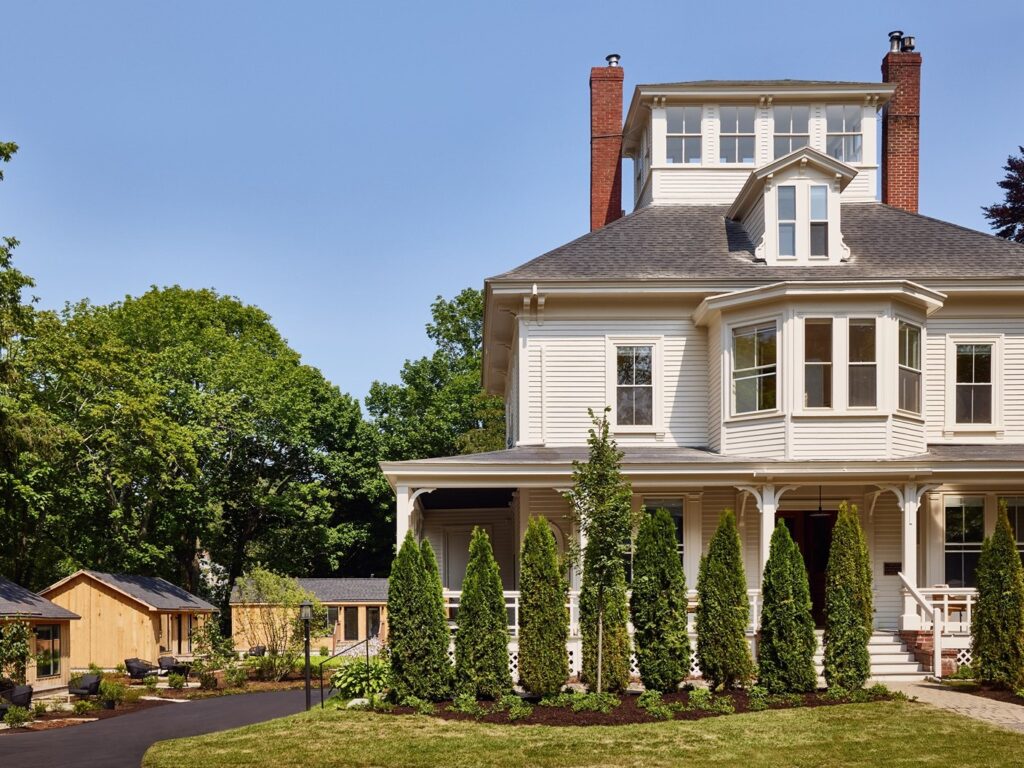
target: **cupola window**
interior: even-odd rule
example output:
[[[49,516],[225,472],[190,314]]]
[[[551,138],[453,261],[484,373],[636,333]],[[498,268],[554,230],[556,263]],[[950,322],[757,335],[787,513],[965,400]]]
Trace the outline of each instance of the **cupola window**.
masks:
[[[776,106],[773,111],[774,121],[774,158],[779,158],[808,145],[809,141],[809,106]]]
[[[675,163],[700,164],[702,156],[702,108],[697,106],[671,107],[666,108],[667,128],[666,146],[667,150],[666,163]]]
[[[720,114],[719,163],[752,164],[755,160],[754,154],[755,148],[755,108],[751,106],[721,106]]]
[[[826,148],[827,154],[836,159],[846,163],[860,163],[862,158],[862,130],[861,126],[862,112],[861,107],[854,105],[827,105],[826,110]]]

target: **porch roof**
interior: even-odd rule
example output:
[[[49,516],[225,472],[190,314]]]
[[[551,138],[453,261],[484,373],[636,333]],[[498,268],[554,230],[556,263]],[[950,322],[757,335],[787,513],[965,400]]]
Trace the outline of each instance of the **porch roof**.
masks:
[[[674,446],[619,446],[623,453],[622,466],[627,473],[636,477],[670,475],[678,479],[688,475],[706,484],[729,484],[734,478],[773,480],[798,480],[802,476],[813,476],[817,482],[830,479],[836,482],[887,482],[895,478],[907,478],[940,480],[953,475],[991,475],[1024,473],[1024,445],[952,445],[930,445],[927,453],[905,457],[868,460],[786,460],[724,455],[705,448]],[[514,476],[519,485],[541,485],[571,477],[573,462],[587,460],[588,447],[518,446],[507,450],[397,462],[382,462],[381,467],[392,486],[449,480],[451,485],[509,483]]]
[[[46,599],[15,583],[0,576],[0,618],[10,618],[15,617],[27,619],[80,620],[80,616]]]

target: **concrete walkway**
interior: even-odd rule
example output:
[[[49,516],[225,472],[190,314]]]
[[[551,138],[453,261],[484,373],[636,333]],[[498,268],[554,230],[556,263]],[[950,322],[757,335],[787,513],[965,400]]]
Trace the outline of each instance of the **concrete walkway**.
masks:
[[[893,690],[900,691],[925,703],[1006,729],[1024,733],[1024,706],[1011,703],[998,701],[955,690],[937,683],[924,681],[911,683],[891,683],[887,686]]]
[[[303,689],[273,692],[232,695],[180,703],[171,703],[87,724],[54,730],[0,735],[0,766],[58,766],[62,768],[139,768],[144,753],[156,741],[197,735],[239,727],[296,713],[304,710],[305,698]],[[202,756],[197,756],[197,765],[203,762]]]

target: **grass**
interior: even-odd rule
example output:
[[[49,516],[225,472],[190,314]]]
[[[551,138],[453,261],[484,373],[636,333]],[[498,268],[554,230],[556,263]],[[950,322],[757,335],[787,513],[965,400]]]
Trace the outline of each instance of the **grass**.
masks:
[[[399,716],[350,711],[319,710],[219,734],[157,743],[144,757],[143,768],[169,768],[247,766],[266,768],[301,765],[307,768],[350,766],[406,766],[428,768],[599,766],[742,766],[746,768],[782,768],[786,766],[997,766],[1024,766],[1024,737],[921,704],[905,702],[878,703],[762,712],[693,721],[680,721],[624,726],[564,727],[493,725],[420,716]]]

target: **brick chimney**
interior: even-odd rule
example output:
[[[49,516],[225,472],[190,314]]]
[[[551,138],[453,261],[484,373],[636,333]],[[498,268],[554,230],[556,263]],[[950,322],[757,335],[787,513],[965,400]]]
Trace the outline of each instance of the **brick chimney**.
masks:
[[[624,77],[617,53],[606,57],[608,66],[592,68],[590,78],[591,112],[591,195],[590,204],[591,232],[598,229],[622,216],[622,186],[621,173],[623,86]]]
[[[922,58],[915,50],[915,39],[898,31],[889,33],[890,49],[883,59],[881,69],[883,82],[896,84],[895,94],[883,110],[882,139],[882,202],[913,213],[918,211],[920,95],[920,77]]]

